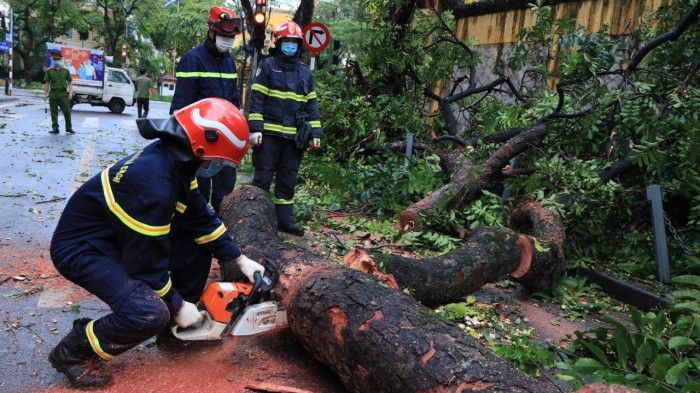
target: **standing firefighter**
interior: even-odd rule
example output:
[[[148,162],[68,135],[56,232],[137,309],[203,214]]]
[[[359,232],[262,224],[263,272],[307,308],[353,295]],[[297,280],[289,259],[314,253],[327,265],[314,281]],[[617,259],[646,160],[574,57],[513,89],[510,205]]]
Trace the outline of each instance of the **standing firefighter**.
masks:
[[[141,135],[147,139],[160,139],[138,152],[122,159],[89,180],[78,189],[66,205],[51,242],[51,257],[58,271],[65,277],[94,294],[110,306],[112,313],[96,320],[82,318],[74,321],[73,328],[49,354],[49,362],[78,388],[104,387],[111,382],[111,376],[91,373],[85,364],[92,359],[110,360],[168,327],[171,317],[178,326],[185,328],[203,319],[194,303],[200,295],[209,272],[208,265],[202,270],[182,269],[171,263],[189,253],[194,245],[204,248],[220,260],[234,260],[245,276],[252,281],[255,272],[265,273],[262,266],[242,255],[237,245],[229,236],[223,223],[208,207],[197,188],[196,173],[213,165],[237,165],[249,147],[249,132],[245,119],[238,109],[225,100],[213,98],[199,101],[178,111],[169,119],[152,120],[140,119],[137,123]],[[191,239],[191,246],[180,244],[185,237]],[[191,283],[201,283],[198,291]],[[177,244],[179,253],[170,252]]]
[[[52,51],[51,56],[54,64],[45,72],[44,81],[44,99],[45,101],[48,97],[52,122],[52,130],[48,132],[54,134],[59,134],[58,115],[58,107],[60,107],[64,116],[66,133],[73,134],[71,122],[71,106],[70,102],[73,98],[72,85],[72,78],[69,71],[65,68],[61,60],[62,56],[61,51]]]
[[[310,140],[312,148],[319,148],[322,131],[312,72],[298,57],[302,40],[302,30],[296,23],[289,21],[279,25],[275,31],[276,47],[277,54],[263,62],[257,72],[251,93],[250,112],[248,118],[251,131],[251,140],[255,145],[253,151],[253,163],[255,170],[253,184],[268,192],[275,175],[274,203],[275,201],[279,230],[295,235],[302,236],[305,230],[294,222],[294,194],[301,157]]]
[[[176,72],[177,81],[176,88],[170,109],[171,113],[203,98],[216,97],[227,100],[236,106],[240,106],[237,85],[237,73],[234,61],[229,52],[233,45],[234,37],[242,31],[242,21],[232,10],[219,6],[213,6],[210,11],[209,17],[207,21],[209,28],[205,41],[182,56]],[[217,213],[223,197],[230,193],[235,186],[236,172],[234,168],[228,167],[215,174],[209,173],[207,178],[199,177],[200,190],[206,199],[210,201]]]

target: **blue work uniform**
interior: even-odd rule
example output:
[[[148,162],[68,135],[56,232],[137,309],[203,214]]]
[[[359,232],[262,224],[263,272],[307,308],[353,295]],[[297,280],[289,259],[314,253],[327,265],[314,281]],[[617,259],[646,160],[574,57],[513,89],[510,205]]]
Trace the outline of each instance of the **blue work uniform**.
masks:
[[[279,55],[266,59],[260,66],[252,86],[248,119],[251,133],[260,131],[264,136],[261,146],[253,146],[253,163],[255,170],[253,184],[268,192],[274,176],[275,180],[274,198],[279,221],[286,224],[294,222],[293,204],[299,165],[304,150],[296,147],[295,138],[301,122],[307,121],[311,128],[310,138],[321,138],[323,133],[316,93],[314,87],[312,71],[296,57]]]
[[[88,323],[85,329],[90,344],[96,354],[107,360],[137,345],[167,326],[170,316],[178,312],[182,304],[184,293],[191,289],[181,284],[191,282],[206,282],[209,266],[184,271],[171,268],[171,263],[182,257],[186,247],[179,245],[180,254],[171,252],[178,239],[189,238],[192,244],[204,248],[220,260],[234,259],[241,254],[239,248],[226,232],[226,227],[208,206],[198,191],[194,175],[199,165],[197,160],[186,162],[177,161],[160,140],[156,141],[142,150],[122,159],[89,180],[79,188],[69,200],[58,223],[51,242],[51,257],[57,269],[63,276],[97,296],[111,307],[112,313]]]
[[[176,73],[177,83],[170,109],[170,113],[205,98],[224,98],[239,108],[240,102],[237,86],[237,74],[235,62],[229,52],[220,53],[208,37],[205,41],[182,56],[178,65]],[[234,190],[236,178],[236,172],[235,168],[227,166],[212,178],[198,178],[200,186],[200,191],[211,204],[217,212],[224,197]]]

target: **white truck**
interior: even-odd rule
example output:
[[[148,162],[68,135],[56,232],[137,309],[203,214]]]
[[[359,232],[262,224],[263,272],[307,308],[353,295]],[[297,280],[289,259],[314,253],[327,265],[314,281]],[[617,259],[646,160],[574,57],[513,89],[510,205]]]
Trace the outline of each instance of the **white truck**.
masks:
[[[79,83],[77,79],[73,81],[73,91],[74,95],[72,105],[84,103],[94,106],[107,106],[111,112],[118,114],[123,112],[126,106],[133,106],[135,103],[135,88],[134,84],[126,72],[122,69],[106,67],[106,73],[102,86],[92,86]]]
[[[107,106],[111,112],[119,114],[123,112],[126,106],[133,106],[135,102],[135,86],[125,70],[117,68],[107,67],[103,51],[94,49],[73,47],[61,44],[47,43],[47,67],[53,67],[52,53],[59,52],[63,58],[63,66],[71,73],[74,97],[70,105],[81,104],[89,104],[93,106]]]

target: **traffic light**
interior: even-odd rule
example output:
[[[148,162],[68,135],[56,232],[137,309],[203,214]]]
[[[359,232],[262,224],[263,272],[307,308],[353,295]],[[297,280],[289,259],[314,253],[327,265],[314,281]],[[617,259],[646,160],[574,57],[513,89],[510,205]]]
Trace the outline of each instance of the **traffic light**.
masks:
[[[124,59],[125,58],[128,56],[128,47],[127,43],[123,43],[122,46],[122,50],[121,55]]]
[[[266,6],[266,0],[256,0],[255,5],[255,11],[253,17],[254,30],[252,35],[251,42],[254,47],[258,49],[262,49],[264,45],[265,30],[266,24],[266,15],[264,7]]]

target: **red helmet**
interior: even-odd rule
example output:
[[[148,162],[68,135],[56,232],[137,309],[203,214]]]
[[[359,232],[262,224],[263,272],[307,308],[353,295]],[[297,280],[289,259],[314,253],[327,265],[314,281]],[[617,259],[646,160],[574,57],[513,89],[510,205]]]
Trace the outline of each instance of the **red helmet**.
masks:
[[[241,19],[237,17],[233,11],[225,7],[219,6],[213,6],[210,10],[209,17],[207,21],[210,30],[218,35],[226,37],[232,37],[242,32],[243,28],[243,24]]]
[[[249,147],[249,130],[247,121],[238,108],[228,101],[220,98],[206,98],[189,105],[175,112],[174,116],[186,133],[195,157],[206,160],[221,159],[239,164]]]
[[[277,26],[274,32],[275,38],[278,42],[281,39],[285,38],[303,40],[303,35],[302,30],[298,24],[292,21],[286,21]]]

